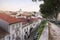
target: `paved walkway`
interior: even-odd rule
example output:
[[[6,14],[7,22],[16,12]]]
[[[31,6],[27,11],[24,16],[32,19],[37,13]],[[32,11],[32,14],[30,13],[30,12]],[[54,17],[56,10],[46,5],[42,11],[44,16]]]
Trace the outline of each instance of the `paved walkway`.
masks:
[[[50,27],[50,34],[52,38],[51,40],[60,40],[60,28],[56,25],[53,23],[49,23],[51,24]]]
[[[48,27],[46,26],[43,31],[41,36],[39,40],[48,40]]]

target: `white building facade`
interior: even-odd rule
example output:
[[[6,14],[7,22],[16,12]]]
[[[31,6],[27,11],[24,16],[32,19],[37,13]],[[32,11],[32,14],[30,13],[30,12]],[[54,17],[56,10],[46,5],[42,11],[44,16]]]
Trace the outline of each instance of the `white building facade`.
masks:
[[[41,22],[41,19],[39,19],[38,17],[34,17],[34,18],[29,18],[29,21],[31,21],[31,23],[27,21],[28,18],[25,16],[26,18],[24,18],[25,20],[22,19],[21,18],[14,18],[14,17],[11,17],[8,15],[7,14],[0,14],[0,25],[4,30],[6,30],[7,32],[9,32],[9,35],[6,35],[6,37],[3,38],[1,38],[4,39],[5,38],[6,40],[26,40],[30,36],[31,29],[33,29],[37,27],[37,25],[40,25]],[[26,22],[26,24],[23,24],[23,22]],[[21,20],[20,19],[21,19]],[[22,20],[23,20],[23,21]],[[26,20],[26,21],[25,21]]]

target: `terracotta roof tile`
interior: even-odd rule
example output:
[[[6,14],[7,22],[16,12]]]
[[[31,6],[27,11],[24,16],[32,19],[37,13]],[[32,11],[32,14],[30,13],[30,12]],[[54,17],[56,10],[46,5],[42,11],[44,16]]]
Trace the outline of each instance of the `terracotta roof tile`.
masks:
[[[0,19],[4,20],[10,24],[15,23],[21,21],[16,18],[12,17],[11,16],[6,14],[0,13]]]
[[[0,19],[4,20],[10,24],[16,23],[19,22],[29,22],[27,20],[29,19],[25,18],[19,18],[11,17],[11,16],[6,14],[0,13]],[[39,19],[37,18],[30,18],[29,21],[37,21]]]
[[[39,19],[37,18],[30,18],[31,21],[37,21]]]

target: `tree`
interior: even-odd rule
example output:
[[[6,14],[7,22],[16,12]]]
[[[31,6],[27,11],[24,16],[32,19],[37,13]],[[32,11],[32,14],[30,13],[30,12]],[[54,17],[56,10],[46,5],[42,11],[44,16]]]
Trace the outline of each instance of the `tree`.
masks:
[[[41,4],[40,7],[40,11],[43,15],[43,17],[47,18],[55,16],[56,17],[58,13],[59,11],[60,13],[60,0],[44,0],[44,4]]]
[[[33,2],[42,1],[44,0],[32,0]]]

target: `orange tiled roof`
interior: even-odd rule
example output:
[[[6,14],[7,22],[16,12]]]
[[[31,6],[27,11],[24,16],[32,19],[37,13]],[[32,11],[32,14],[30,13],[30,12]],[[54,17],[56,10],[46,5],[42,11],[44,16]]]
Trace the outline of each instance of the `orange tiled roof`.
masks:
[[[10,25],[11,24],[18,22],[24,22],[26,20],[24,19],[18,19],[14,17],[10,17],[12,16],[6,14],[0,13],[0,19],[7,21]]]
[[[37,18],[30,18],[31,21],[37,21],[39,19]]]
[[[19,18],[11,17],[11,16],[6,14],[0,13],[0,19],[4,20],[10,24],[11,24],[19,22],[28,22],[27,19],[23,18]],[[37,21],[39,19],[37,18],[31,18],[28,20],[33,21]]]

